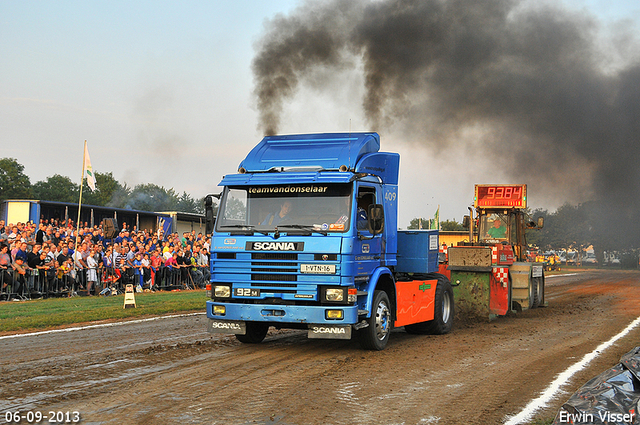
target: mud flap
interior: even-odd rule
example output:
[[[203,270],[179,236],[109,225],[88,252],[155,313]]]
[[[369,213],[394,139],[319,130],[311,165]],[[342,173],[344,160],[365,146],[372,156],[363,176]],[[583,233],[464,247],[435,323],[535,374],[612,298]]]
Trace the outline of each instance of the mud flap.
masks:
[[[492,319],[490,308],[491,284],[491,272],[481,272],[451,271],[451,279],[456,307],[456,312],[466,316],[478,317]]]

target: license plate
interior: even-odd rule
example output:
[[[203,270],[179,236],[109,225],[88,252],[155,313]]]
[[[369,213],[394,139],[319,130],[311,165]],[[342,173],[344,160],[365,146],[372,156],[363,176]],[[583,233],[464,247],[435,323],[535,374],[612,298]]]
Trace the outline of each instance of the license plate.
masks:
[[[325,274],[336,274],[336,268],[335,264],[301,264],[300,269],[301,273]]]
[[[542,277],[543,273],[543,269],[542,265],[532,265],[532,277],[536,278],[537,277]]]
[[[255,288],[234,288],[234,296],[239,297],[259,297],[260,295],[260,290]]]

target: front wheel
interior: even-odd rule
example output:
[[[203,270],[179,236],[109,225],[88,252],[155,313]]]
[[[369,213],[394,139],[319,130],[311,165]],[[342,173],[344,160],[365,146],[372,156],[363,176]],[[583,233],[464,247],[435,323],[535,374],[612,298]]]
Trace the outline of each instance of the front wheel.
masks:
[[[240,342],[245,343],[257,344],[263,341],[269,329],[269,325],[265,323],[255,322],[246,322],[246,334],[242,335],[240,334],[236,334],[236,337]]]
[[[373,310],[370,317],[367,320],[368,326],[358,331],[359,342],[364,349],[382,351],[387,345],[392,327],[392,321],[389,297],[384,291],[376,290],[374,294],[372,306]]]

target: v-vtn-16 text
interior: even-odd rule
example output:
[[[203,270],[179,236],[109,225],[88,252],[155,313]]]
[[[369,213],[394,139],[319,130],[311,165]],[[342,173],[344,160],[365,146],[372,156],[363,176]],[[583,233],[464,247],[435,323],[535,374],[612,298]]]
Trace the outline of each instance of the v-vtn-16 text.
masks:
[[[365,349],[380,350],[386,347],[392,329],[401,327],[413,334],[443,334],[452,330],[454,306],[453,291],[449,279],[438,268],[438,230],[397,231],[399,154],[380,152],[380,137],[375,133],[344,134],[308,134],[265,137],[240,164],[238,173],[224,176],[220,184],[223,188],[211,244],[211,267],[210,298],[206,306],[210,332],[231,333],[244,343],[259,343],[264,339],[270,327],[308,330],[308,338],[350,339],[356,336]],[[212,217],[212,201],[210,197],[205,202],[208,217]]]

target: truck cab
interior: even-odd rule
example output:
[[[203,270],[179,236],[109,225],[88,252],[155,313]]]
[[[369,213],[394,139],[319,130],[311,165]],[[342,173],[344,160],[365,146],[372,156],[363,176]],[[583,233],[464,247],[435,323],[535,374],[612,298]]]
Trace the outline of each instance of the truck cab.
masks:
[[[350,339],[355,331],[366,348],[383,349],[398,316],[396,280],[398,247],[397,214],[397,198],[399,154],[379,152],[379,136],[375,133],[266,136],[243,160],[236,174],[224,176],[220,184],[223,188],[211,245],[211,299],[206,303],[210,332],[234,333],[241,342],[255,343],[262,341],[270,326],[308,330],[308,337]]]

